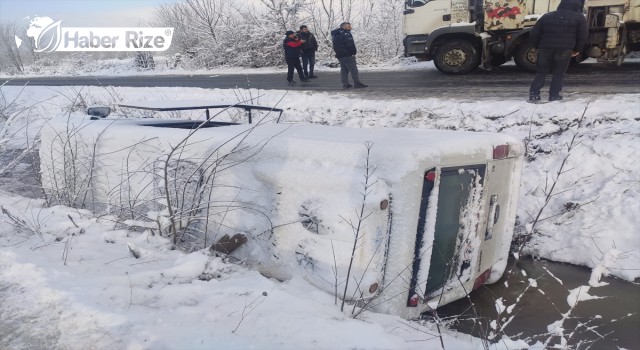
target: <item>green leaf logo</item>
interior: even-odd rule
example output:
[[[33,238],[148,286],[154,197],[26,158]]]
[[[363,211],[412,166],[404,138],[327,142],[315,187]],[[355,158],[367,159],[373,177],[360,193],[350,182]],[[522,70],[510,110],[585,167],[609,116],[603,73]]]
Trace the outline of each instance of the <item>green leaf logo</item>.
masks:
[[[62,38],[61,29],[61,20],[56,22],[52,23],[43,29],[35,39],[35,52],[52,52],[56,50],[59,45]]]

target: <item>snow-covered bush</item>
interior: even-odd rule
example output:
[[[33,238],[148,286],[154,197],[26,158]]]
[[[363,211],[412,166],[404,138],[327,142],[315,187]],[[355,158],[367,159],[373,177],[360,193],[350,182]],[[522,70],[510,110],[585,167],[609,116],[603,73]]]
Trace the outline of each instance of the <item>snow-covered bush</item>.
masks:
[[[319,3],[296,0],[266,0],[253,4],[242,4],[217,0],[184,0],[171,4],[165,4],[158,8],[155,21],[158,25],[175,27],[175,34],[170,52],[180,52],[192,68],[212,68],[217,66],[258,67],[276,66],[284,63],[282,44],[285,30],[297,30],[301,24],[307,24],[320,44],[317,56],[319,63],[329,64],[334,61],[331,37],[330,32],[344,21],[352,21],[358,53],[359,63],[379,63],[398,57],[402,52],[402,35],[401,30],[403,1],[395,0],[388,2],[374,2],[363,0],[352,0],[345,3]]]
[[[14,168],[26,157],[30,155],[33,150],[37,149],[38,145],[38,135],[31,136],[26,130],[34,117],[30,111],[35,107],[32,105],[25,105],[20,101],[23,90],[18,90],[15,95],[10,95],[5,93],[4,84],[0,86],[0,177]]]

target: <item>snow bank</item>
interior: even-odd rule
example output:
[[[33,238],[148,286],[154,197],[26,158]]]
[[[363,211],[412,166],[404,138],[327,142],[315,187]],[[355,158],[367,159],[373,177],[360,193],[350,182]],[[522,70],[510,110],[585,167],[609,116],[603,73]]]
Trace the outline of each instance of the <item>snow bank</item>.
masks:
[[[366,322],[349,318],[335,306],[333,296],[320,291],[298,277],[284,283],[268,279],[256,272],[198,252],[187,254],[167,249],[169,242],[152,234],[113,229],[111,217],[97,219],[73,209],[58,207],[52,211],[38,202],[0,192],[0,205],[22,211],[13,213],[22,218],[41,217],[42,230],[36,235],[24,231],[16,233],[3,215],[0,227],[0,304],[3,316],[0,320],[0,334],[5,345],[15,349],[41,347],[53,349],[79,348],[124,349],[209,349],[214,348],[245,349],[257,346],[266,349],[350,349],[354,348],[381,349],[416,349],[435,346],[441,342],[429,325],[409,324],[399,318],[377,314],[364,314]],[[446,346],[458,349],[480,349],[482,344],[470,338],[459,340],[447,333],[442,335]],[[132,245],[148,253],[137,259],[128,251]],[[64,239],[58,239],[61,232],[68,232]]]

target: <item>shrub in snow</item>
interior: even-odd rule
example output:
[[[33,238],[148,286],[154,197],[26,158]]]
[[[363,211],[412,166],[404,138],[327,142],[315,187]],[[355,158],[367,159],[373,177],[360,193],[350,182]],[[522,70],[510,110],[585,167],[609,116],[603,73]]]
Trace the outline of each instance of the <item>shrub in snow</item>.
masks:
[[[148,52],[137,52],[134,61],[136,67],[142,69],[155,69],[155,63],[154,58],[152,53]]]

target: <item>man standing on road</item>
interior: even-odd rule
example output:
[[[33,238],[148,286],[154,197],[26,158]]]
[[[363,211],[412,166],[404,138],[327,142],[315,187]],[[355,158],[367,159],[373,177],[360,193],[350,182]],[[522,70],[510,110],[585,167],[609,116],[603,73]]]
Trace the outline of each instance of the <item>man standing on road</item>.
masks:
[[[300,81],[304,82],[308,81],[304,75],[300,62],[300,46],[305,42],[297,37],[294,31],[289,30],[285,34],[286,36],[283,42],[284,53],[286,62],[288,67],[287,80],[290,87],[296,84],[296,83],[293,79],[294,68],[299,75]]]
[[[301,25],[300,30],[296,35],[304,42],[301,46],[302,59],[302,63],[303,71],[307,79],[316,78],[318,77],[314,75],[315,57],[315,53],[318,48],[318,44],[315,36],[311,33],[306,25]]]
[[[586,20],[582,12],[584,4],[583,0],[561,0],[557,10],[543,15],[536,23],[530,34],[530,42],[539,49],[537,59],[537,71],[529,92],[529,102],[535,102],[540,100],[540,89],[544,86],[547,73],[553,73],[549,92],[549,101],[562,100],[561,92],[565,73],[572,57],[576,57],[582,50],[588,37],[588,29]]]
[[[355,88],[364,88],[368,87],[359,80],[357,64],[355,56],[357,52],[355,44],[351,32],[352,28],[350,22],[343,22],[338,29],[336,29],[331,32],[333,44],[333,48],[335,52],[335,56],[339,61],[341,68],[341,79],[344,89]],[[350,85],[348,76],[350,72],[354,84]]]

